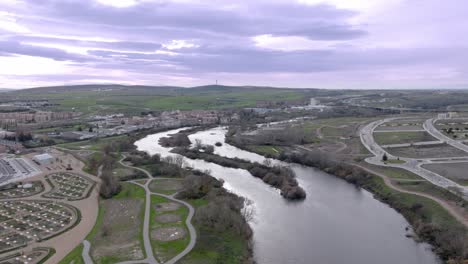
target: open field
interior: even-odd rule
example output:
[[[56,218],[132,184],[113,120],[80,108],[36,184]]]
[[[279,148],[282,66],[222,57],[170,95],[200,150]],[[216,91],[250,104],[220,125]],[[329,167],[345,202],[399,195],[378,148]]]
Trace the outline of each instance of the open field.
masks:
[[[88,85],[90,86],[61,87],[39,88],[14,92],[7,94],[13,98],[23,100],[46,99],[51,103],[59,105],[53,106],[52,110],[69,110],[73,108],[77,111],[85,113],[136,113],[149,110],[169,110],[214,109],[244,107],[256,107],[258,101],[279,101],[301,100],[309,93],[303,90],[254,87],[245,88],[241,87],[213,86],[196,87],[191,89],[172,87],[126,86],[117,85],[99,86]]]
[[[129,183],[125,183],[121,192],[116,196],[111,199],[100,201],[101,211],[97,225],[93,230],[89,237],[92,246],[91,253],[92,258],[98,263],[113,263],[125,260],[136,260],[144,258],[144,253],[142,241],[142,225],[144,209],[144,190],[140,187]]]
[[[149,188],[152,192],[156,192],[166,194],[173,194],[182,189],[182,179],[159,179],[155,178],[157,179],[152,180],[150,184],[149,183]]]
[[[426,132],[388,132],[384,133],[374,133],[374,138],[377,143],[381,145],[397,144],[406,143],[410,143],[428,141],[433,141],[437,140]]]
[[[120,136],[115,136],[103,138],[96,138],[94,139],[75,142],[70,143],[60,144],[57,146],[64,148],[72,150],[88,150],[101,151],[104,146],[110,143],[119,141],[120,140],[127,137],[126,135],[118,135]]]
[[[409,131],[407,132],[422,130],[423,128],[422,124],[418,124],[420,125],[402,126],[379,126],[374,130],[378,132],[381,131],[405,131],[403,132]]]
[[[148,176],[142,172],[141,171],[125,167],[117,163],[116,168],[113,169],[113,175],[117,177],[119,180],[123,181],[127,180],[134,179],[146,178]]]
[[[421,180],[425,181],[424,179],[417,175],[413,173],[406,170],[400,168],[388,167],[374,165],[366,163],[362,163],[361,165],[368,168],[372,169],[372,170],[386,175],[386,176],[395,180]]]
[[[418,146],[404,147],[393,148],[386,150],[392,155],[400,157],[416,158],[437,158],[452,157],[465,156],[468,154],[463,151],[453,147],[447,144],[441,144],[439,145]]]
[[[185,249],[188,244],[190,239],[188,233],[188,231],[184,222],[188,214],[188,209],[184,206],[157,195],[151,195],[150,232],[151,242],[156,259],[162,263],[172,258]]]
[[[430,170],[445,177],[449,178],[463,185],[468,185],[468,163],[445,163],[441,164],[431,164],[423,165],[423,168]]]

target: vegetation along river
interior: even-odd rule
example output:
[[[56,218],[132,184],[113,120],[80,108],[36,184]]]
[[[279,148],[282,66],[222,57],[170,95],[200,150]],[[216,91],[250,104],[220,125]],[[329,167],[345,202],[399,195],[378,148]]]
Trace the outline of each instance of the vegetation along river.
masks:
[[[412,239],[405,237],[405,227],[410,226],[403,217],[387,205],[377,200],[368,192],[333,176],[316,169],[295,164],[289,164],[295,173],[300,184],[307,193],[307,199],[299,202],[290,202],[280,196],[277,190],[270,187],[244,170],[228,168],[200,160],[186,159],[188,166],[201,170],[210,170],[213,176],[224,180],[226,188],[253,201],[255,209],[255,217],[251,224],[254,231],[254,255],[259,264],[279,263],[284,264],[337,264],[341,263],[358,264],[435,264],[440,262],[427,244],[417,243]],[[236,157],[252,161],[262,162],[265,158],[259,155],[239,149],[224,142],[226,129],[219,127],[192,134],[189,138],[193,142],[198,138],[205,144],[224,143],[221,147],[215,147],[215,154],[228,157]],[[177,129],[148,136],[134,143],[139,150],[154,154],[158,153],[163,157],[176,154],[169,153],[170,149],[159,145],[158,139],[177,132],[181,129]]]

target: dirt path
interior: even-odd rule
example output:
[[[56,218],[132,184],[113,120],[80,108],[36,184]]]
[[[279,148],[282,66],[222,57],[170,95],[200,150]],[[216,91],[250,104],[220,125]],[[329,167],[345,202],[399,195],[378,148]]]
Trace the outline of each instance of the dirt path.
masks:
[[[352,163],[352,165],[356,166],[368,172],[378,176],[382,178],[387,186],[397,191],[404,193],[412,194],[424,197],[432,200],[436,202],[445,209],[454,217],[461,223],[467,227],[468,227],[468,213],[453,204],[448,202],[444,200],[429,194],[415,191],[406,190],[397,185],[395,185],[389,177],[379,172],[373,170],[364,166],[358,164]]]

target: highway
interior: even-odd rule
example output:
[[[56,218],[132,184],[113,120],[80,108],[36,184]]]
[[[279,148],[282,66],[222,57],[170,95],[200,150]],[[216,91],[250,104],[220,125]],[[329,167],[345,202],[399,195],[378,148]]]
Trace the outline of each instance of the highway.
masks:
[[[462,197],[466,200],[468,200],[468,188],[457,183],[440,175],[421,167],[422,165],[432,163],[434,159],[438,163],[449,163],[455,160],[459,162],[463,161],[464,157],[455,157],[432,159],[416,159],[403,157],[399,157],[400,161],[405,161],[405,163],[385,163],[381,160],[385,153],[389,159],[395,159],[397,158],[384,150],[380,145],[375,142],[373,135],[375,129],[382,124],[388,122],[402,118],[388,118],[369,123],[360,130],[360,139],[363,144],[375,157],[370,157],[365,160],[368,163],[380,166],[402,168],[418,175],[435,185],[448,190],[458,195],[461,193]],[[427,125],[428,121],[432,125],[433,119],[430,119],[425,122],[424,127],[432,135],[442,141],[446,141],[447,140],[442,140],[430,131],[431,127]],[[468,151],[468,146],[465,146],[467,153]],[[431,129],[435,129],[433,125]]]

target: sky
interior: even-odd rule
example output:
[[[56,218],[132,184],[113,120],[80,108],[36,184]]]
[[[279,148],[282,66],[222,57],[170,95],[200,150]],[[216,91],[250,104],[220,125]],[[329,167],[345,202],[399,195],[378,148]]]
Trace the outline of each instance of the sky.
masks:
[[[133,85],[155,85],[194,86],[218,83],[226,85],[253,85],[282,87],[352,89],[468,88],[468,1],[462,0],[201,0],[0,0],[0,88],[23,88],[59,85],[113,83]]]

